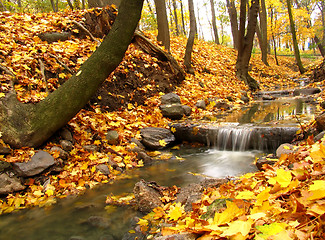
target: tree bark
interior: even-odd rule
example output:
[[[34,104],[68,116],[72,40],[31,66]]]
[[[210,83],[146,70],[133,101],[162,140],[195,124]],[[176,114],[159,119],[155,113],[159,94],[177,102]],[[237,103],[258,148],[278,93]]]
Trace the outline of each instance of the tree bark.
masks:
[[[231,25],[231,30],[233,38],[233,44],[235,49],[238,49],[238,44],[239,40],[238,33],[239,30],[238,29],[237,10],[236,9],[234,0],[226,0],[226,3],[229,16]]]
[[[165,0],[155,0],[155,4],[157,16],[158,32],[157,40],[162,42],[163,45],[168,52],[170,51],[170,36],[168,23],[167,16],[166,5]]]
[[[73,3],[72,5],[71,0],[67,0],[67,2],[71,10],[74,10]]]
[[[98,48],[81,67],[77,73],[55,91],[42,101],[36,104],[25,104],[18,101],[14,93],[10,93],[0,99],[0,132],[2,132],[2,139],[13,147],[19,148],[24,146],[33,147],[39,146],[50,137],[59,129],[65,125],[86,104],[96,91],[101,84],[118,65],[122,60],[126,50],[131,41],[141,15],[143,0],[124,0],[121,5],[118,16],[110,32]]]
[[[196,30],[196,22],[194,8],[193,0],[188,0],[189,9],[190,17],[190,30],[188,40],[186,46],[185,54],[184,59],[184,64],[188,72],[193,74],[194,72],[194,71],[191,65],[191,56],[193,48],[195,38]]]
[[[220,44],[218,33],[218,30],[216,24],[216,17],[214,4],[214,0],[210,0],[211,9],[212,19],[212,24],[214,35],[215,42],[216,44]]]
[[[248,18],[247,31],[246,28],[246,8],[247,0],[241,0],[240,11],[240,23],[238,37],[242,40],[238,42],[238,52],[236,66],[236,75],[238,79],[244,81],[251,91],[255,91],[259,89],[259,85],[256,80],[251,77],[248,72],[249,63],[253,46],[253,42],[257,23],[257,18],[259,6],[259,0],[252,0]],[[245,34],[246,31],[246,36]]]
[[[325,52],[323,44],[321,42],[317,36],[315,34],[314,39],[314,40],[316,44],[317,45],[322,57],[325,57]]]
[[[57,10],[54,0],[50,0],[53,12],[58,12],[58,8]]]
[[[300,54],[299,50],[298,45],[296,34],[295,25],[293,18],[292,11],[291,0],[286,0],[287,5],[288,13],[290,24],[290,28],[292,36],[293,45],[295,58],[296,60],[297,65],[301,74],[302,74],[306,71],[303,66],[301,61]]]
[[[266,9],[265,0],[259,0],[261,1],[260,4],[261,7],[259,13],[260,25],[261,37],[260,42],[261,40],[261,49],[262,59],[263,63],[267,66],[269,66],[267,59],[268,42],[267,31],[267,16]]]
[[[182,26],[183,34],[186,35],[185,19],[184,15],[183,4],[182,0],[180,0],[181,13],[182,21]]]
[[[177,7],[176,0],[172,0],[173,9],[175,22],[176,35],[179,36],[179,27],[178,22],[177,11]]]

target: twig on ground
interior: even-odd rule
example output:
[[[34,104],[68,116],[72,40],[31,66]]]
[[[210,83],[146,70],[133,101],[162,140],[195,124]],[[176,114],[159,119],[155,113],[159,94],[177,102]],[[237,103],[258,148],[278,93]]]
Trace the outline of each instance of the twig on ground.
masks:
[[[45,83],[46,92],[49,93],[48,87],[47,86],[47,82],[45,74],[45,67],[43,61],[40,59],[39,58],[40,69],[43,79]]]
[[[76,73],[67,66],[67,65],[60,61],[58,57],[53,54],[49,53],[50,56],[54,58],[55,58],[56,61],[63,67],[72,74]]]
[[[82,30],[89,35],[89,36],[93,41],[97,42],[98,46],[102,43],[94,37],[91,32],[80,23],[74,20],[73,19],[73,23],[76,24],[77,27]]]

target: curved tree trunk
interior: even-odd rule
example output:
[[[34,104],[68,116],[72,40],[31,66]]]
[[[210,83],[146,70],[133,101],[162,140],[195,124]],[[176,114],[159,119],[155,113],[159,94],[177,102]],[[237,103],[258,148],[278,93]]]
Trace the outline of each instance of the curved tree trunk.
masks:
[[[185,52],[184,60],[184,64],[186,68],[189,73],[194,73],[194,71],[191,65],[191,56],[195,38],[196,30],[196,22],[194,8],[193,0],[188,0],[189,9],[190,15],[190,30],[188,39]]]
[[[143,0],[124,0],[121,5],[118,16],[111,30],[102,43],[98,48],[79,69],[78,73],[74,75],[66,82],[42,101],[36,104],[25,104],[18,101],[14,93],[9,93],[6,97],[0,98],[0,132],[2,132],[2,139],[13,147],[19,148],[24,146],[35,147],[39,146],[76,115],[81,108],[87,103],[102,83],[119,64],[122,60],[126,50],[131,41],[141,15]]]
[[[236,65],[236,75],[238,79],[244,81],[251,91],[255,91],[259,89],[259,86],[256,80],[251,77],[248,72],[249,63],[253,46],[253,42],[257,23],[257,18],[259,6],[259,0],[252,0],[248,18],[247,31],[246,28],[246,10],[247,0],[241,0],[240,11],[240,24],[238,36],[241,41],[238,42],[238,53]]]

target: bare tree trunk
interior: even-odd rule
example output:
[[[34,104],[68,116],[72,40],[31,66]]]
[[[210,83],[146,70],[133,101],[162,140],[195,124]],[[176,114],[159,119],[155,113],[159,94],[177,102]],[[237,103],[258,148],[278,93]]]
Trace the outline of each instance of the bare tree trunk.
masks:
[[[53,12],[58,12],[57,6],[56,5],[54,1],[55,0],[50,0]]]
[[[80,9],[80,4],[79,0],[74,0],[74,5],[76,9]]]
[[[237,10],[236,9],[234,0],[226,0],[227,6],[227,8],[229,15],[231,26],[231,30],[233,38],[233,44],[235,49],[238,49],[238,44],[239,40],[238,33],[239,30],[238,29]]]
[[[67,0],[67,2],[71,10],[74,10],[73,3],[72,5],[71,0]]]
[[[173,8],[175,23],[176,34],[178,37],[180,33],[179,30],[178,20],[177,13],[177,7],[176,0],[172,0]]]
[[[323,44],[321,42],[317,36],[315,34],[314,39],[314,40],[316,44],[317,45],[320,52],[323,58],[324,56],[325,58],[325,52]]]
[[[168,22],[167,17],[166,5],[165,0],[155,0],[156,11],[157,15],[158,33],[157,40],[162,42],[163,45],[168,52],[170,51],[170,38]]]
[[[82,0],[82,9],[85,9],[85,0]]]
[[[293,45],[294,49],[294,53],[297,65],[301,74],[302,74],[306,71],[303,66],[301,61],[300,54],[299,50],[298,45],[296,34],[295,25],[293,18],[292,11],[291,0],[286,0],[290,24],[290,28],[292,36]]]
[[[237,78],[245,82],[247,86],[248,86],[250,90],[255,91],[259,89],[259,85],[256,80],[251,77],[248,72],[249,63],[253,46],[253,42],[256,28],[258,11],[259,9],[259,0],[252,0],[251,3],[251,8],[250,6],[247,28],[246,30],[246,8],[247,0],[241,0],[240,11],[240,23],[238,35],[239,39],[242,39],[238,43],[238,53],[236,65],[236,74]]]
[[[185,19],[184,17],[183,4],[182,0],[180,0],[181,13],[182,21],[182,26],[183,34],[186,35]]]
[[[17,6],[20,8],[22,8],[22,5],[21,0],[18,0],[17,2]]]
[[[272,38],[274,50],[274,55],[276,62],[277,65],[279,65],[279,62],[277,56],[277,51],[275,38],[273,28],[273,20],[275,17],[275,24],[276,22],[276,16],[274,16],[274,9],[271,9],[271,17],[270,15],[271,20],[271,24]]]
[[[153,11],[150,3],[149,0],[146,0],[150,13],[154,16],[154,12]]]
[[[212,24],[214,35],[215,42],[216,44],[220,44],[218,33],[218,30],[216,24],[216,17],[214,4],[214,0],[210,0],[211,9],[212,19]]]
[[[266,9],[265,0],[261,0],[260,4],[261,6],[259,13],[260,24],[261,36],[261,46],[262,60],[265,65],[269,66],[268,62],[267,61],[268,40],[267,33],[267,16]]]
[[[188,40],[186,46],[185,54],[184,59],[184,64],[188,72],[194,74],[194,70],[191,65],[191,56],[193,48],[196,32],[196,20],[195,16],[193,0],[188,0],[189,9],[190,17],[190,30]]]
[[[143,0],[124,0],[120,6],[118,16],[109,33],[102,43],[80,68],[78,72],[56,90],[50,94],[42,101],[36,104],[26,104],[19,102],[13,92],[9,93],[4,97],[0,98],[0,132],[2,132],[2,139],[13,147],[19,148],[24,146],[33,147],[39,146],[77,114],[80,109],[84,107],[97,90],[102,83],[119,64],[122,60],[126,50],[131,41],[141,15]]]

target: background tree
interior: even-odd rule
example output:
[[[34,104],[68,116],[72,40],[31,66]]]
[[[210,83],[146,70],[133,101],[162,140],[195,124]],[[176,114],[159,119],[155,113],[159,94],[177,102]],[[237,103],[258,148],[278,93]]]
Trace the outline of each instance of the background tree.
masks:
[[[176,0],[172,0],[173,10],[174,16],[175,28],[176,32],[176,36],[179,36],[180,32],[179,29],[178,20],[177,11],[177,7]]]
[[[238,42],[238,52],[236,66],[236,74],[237,78],[245,82],[247,86],[248,86],[250,90],[255,91],[259,89],[259,86],[256,80],[251,77],[248,72],[249,63],[253,46],[253,42],[257,23],[257,18],[259,7],[259,0],[252,0],[248,18],[247,29],[246,28],[246,12],[247,0],[241,0],[240,9],[240,22],[238,34],[238,39],[241,39]]]
[[[79,69],[78,73],[74,75],[56,90],[48,95],[44,100],[35,104],[25,104],[18,101],[15,93],[11,92],[4,97],[0,98],[0,132],[2,132],[2,139],[13,147],[24,147],[22,146],[36,147],[40,145],[55,133],[59,129],[65,125],[89,100],[93,95],[101,84],[118,65],[122,60],[126,50],[131,41],[141,15],[143,0],[123,0],[119,9],[118,15],[112,29],[98,48]]]
[[[237,12],[235,4],[235,0],[226,0],[226,4],[229,16],[231,26],[231,30],[233,39],[233,45],[235,49],[238,49],[238,44],[239,40],[238,33],[239,29],[238,28],[238,19]]]
[[[259,38],[261,53],[262,56],[261,57],[264,64],[268,66],[269,65],[267,59],[268,45],[267,26],[267,16],[265,0],[260,0],[259,22],[260,22],[259,27],[256,28],[260,31]]]
[[[220,44],[219,38],[218,31],[216,24],[216,15],[215,11],[214,0],[210,0],[211,9],[212,19],[212,24],[214,35],[214,40],[216,44]]]
[[[167,16],[166,5],[165,0],[155,0],[155,4],[157,17],[158,33],[157,40],[162,42],[163,45],[167,51],[170,51],[170,37],[168,21]]]
[[[194,73],[194,71],[191,65],[191,56],[193,48],[196,32],[196,20],[195,16],[193,0],[188,0],[189,11],[190,15],[190,30],[188,40],[186,46],[185,54],[184,59],[184,64],[186,68],[189,73]]]
[[[290,28],[292,36],[292,40],[294,51],[294,53],[297,65],[301,74],[302,74],[306,71],[303,66],[301,61],[299,48],[298,47],[297,37],[296,35],[295,24],[293,18],[291,2],[291,0],[286,0],[287,5],[288,13],[290,24]]]
[[[183,6],[183,2],[182,0],[178,1],[180,2],[181,15],[182,23],[182,31],[185,36],[186,34],[185,19],[185,16]]]

